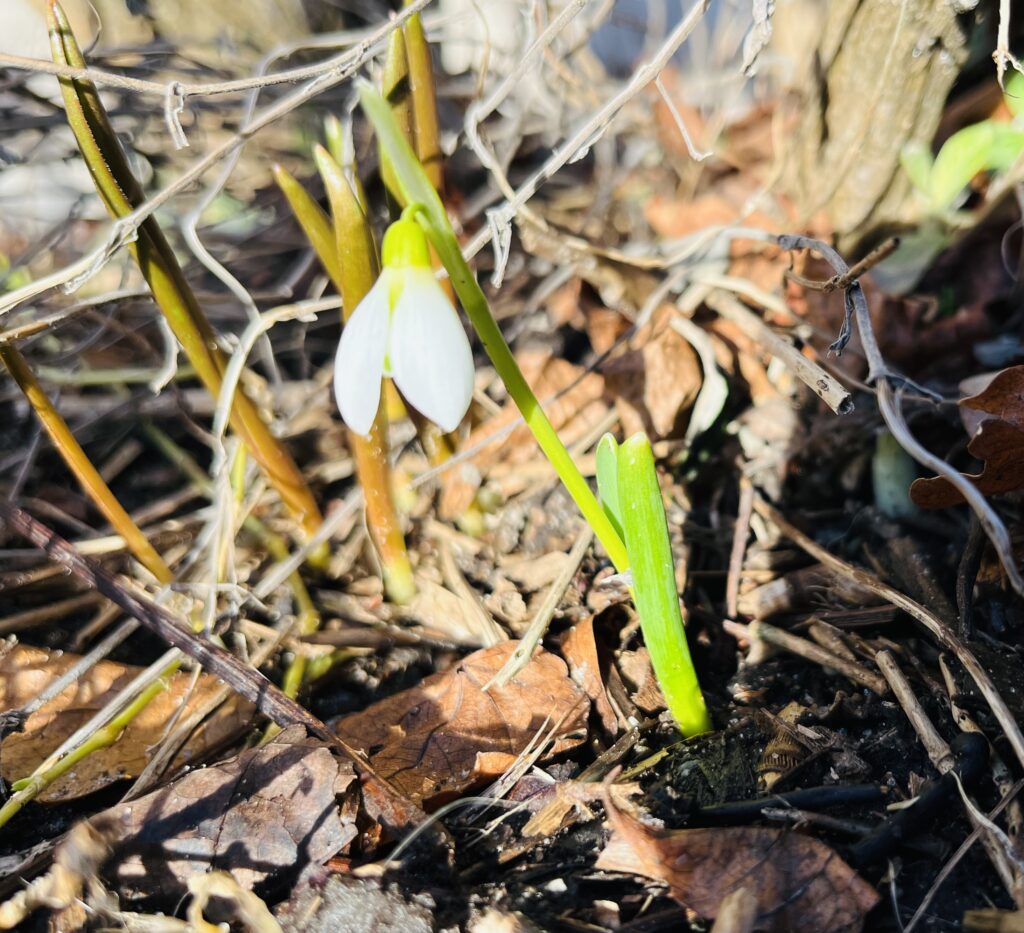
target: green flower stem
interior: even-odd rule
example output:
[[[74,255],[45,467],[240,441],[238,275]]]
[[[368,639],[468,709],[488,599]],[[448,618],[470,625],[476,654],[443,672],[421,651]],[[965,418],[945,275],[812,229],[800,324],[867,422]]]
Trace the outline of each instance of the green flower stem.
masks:
[[[218,398],[227,360],[155,217],[148,217],[139,227],[136,241],[129,247],[156,301],[197,374],[213,397]],[[128,216],[144,199],[142,188],[134,176],[94,85],[86,80],[59,78],[66,116],[101,199],[114,219]],[[322,522],[318,506],[303,476],[283,444],[272,433],[254,404],[240,388],[234,395],[230,421],[308,537],[315,534]],[[48,6],[48,24],[53,61],[83,69],[86,64],[61,6],[54,0]],[[326,548],[321,548],[314,559],[322,563],[326,558]]]
[[[135,557],[162,585],[170,582],[173,577],[171,570],[115,496],[74,436],[67,424],[48,397],[20,352],[14,345],[0,342],[0,359],[32,407],[37,417],[64,461],[90,499],[124,541],[128,549]]]
[[[638,433],[618,447],[617,468],[617,516],[623,528],[633,576],[632,591],[652,665],[670,711],[685,736],[690,737],[711,731],[711,724],[690,654],[677,591],[670,539],[650,442],[646,435]]]
[[[491,361],[541,448],[618,570],[623,571],[630,566],[626,548],[554,429],[525,379],[492,314],[485,296],[463,255],[440,198],[424,172],[423,168],[392,116],[387,102],[365,81],[359,87],[361,105],[376,130],[381,145],[389,157],[405,202],[419,207],[417,216],[447,270],[457,294]]]

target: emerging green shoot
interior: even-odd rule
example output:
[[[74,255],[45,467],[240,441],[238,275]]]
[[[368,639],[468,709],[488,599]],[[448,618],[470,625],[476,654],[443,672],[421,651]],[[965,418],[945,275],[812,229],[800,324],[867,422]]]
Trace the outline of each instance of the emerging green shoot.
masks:
[[[637,433],[619,446],[609,433],[598,444],[598,483],[603,505],[623,532],[632,574],[632,592],[653,668],[669,709],[684,735],[690,737],[711,731],[711,724],[690,654],[676,586],[674,565],[667,523],[650,443],[645,433]]]
[[[1007,82],[1004,100],[1014,116],[1013,122],[987,120],[966,126],[951,135],[943,144],[937,155],[933,158],[930,148],[920,143],[908,143],[900,153],[901,163],[910,180],[924,200],[928,214],[953,217],[953,211],[972,179],[982,172],[1007,173],[1024,151],[1024,122],[1021,102],[1024,97],[1024,76],[1015,72]]]

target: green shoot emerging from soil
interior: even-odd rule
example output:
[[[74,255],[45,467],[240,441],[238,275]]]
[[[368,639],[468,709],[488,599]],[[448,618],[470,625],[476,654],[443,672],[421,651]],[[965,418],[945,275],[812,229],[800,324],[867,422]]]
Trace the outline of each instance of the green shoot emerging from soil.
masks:
[[[632,592],[652,665],[670,711],[685,736],[690,737],[710,731],[711,725],[689,651],[676,587],[674,565],[666,518],[650,443],[646,435],[637,433],[620,445],[607,433],[599,443],[597,454],[598,485],[604,507],[611,521],[622,530],[633,576]]]

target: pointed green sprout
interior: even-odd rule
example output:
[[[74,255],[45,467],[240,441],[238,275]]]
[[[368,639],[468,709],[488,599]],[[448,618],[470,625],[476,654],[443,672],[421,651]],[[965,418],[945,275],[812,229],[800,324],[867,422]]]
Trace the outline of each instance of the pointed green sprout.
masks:
[[[632,573],[632,593],[653,668],[669,709],[683,734],[690,737],[711,731],[711,724],[689,651],[675,580],[675,571],[667,523],[650,442],[645,434],[639,432],[619,446],[611,434],[604,435],[597,448],[597,474],[602,503],[612,522],[623,531]]]
[[[421,164],[395,120],[388,104],[367,82],[359,82],[360,104],[373,125],[382,149],[387,155],[404,202],[414,208],[414,217],[423,228],[448,274],[462,305],[496,370],[542,450],[619,571],[627,570],[629,562],[623,542],[555,431],[518,366],[490,309],[487,300],[462,252],[440,197],[430,182]]]

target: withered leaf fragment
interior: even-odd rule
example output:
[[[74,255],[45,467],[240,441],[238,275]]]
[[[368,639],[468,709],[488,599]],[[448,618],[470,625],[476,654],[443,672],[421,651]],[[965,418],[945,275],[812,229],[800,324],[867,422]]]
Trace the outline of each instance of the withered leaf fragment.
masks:
[[[570,678],[563,660],[543,650],[537,651],[523,670],[504,687],[483,688],[513,654],[517,641],[509,641],[473,653],[452,669],[430,676],[416,686],[342,719],[335,728],[344,742],[364,751],[379,774],[415,802],[434,807],[470,788],[500,776],[539,733],[556,733],[550,753],[557,754],[582,742],[590,706],[586,695]]]
[[[270,743],[209,768],[193,771],[167,787],[107,811],[125,831],[114,845],[104,873],[113,879],[124,896],[178,898],[185,892],[190,876],[216,869],[230,872],[242,888],[250,889],[261,883],[293,884],[306,870],[318,867],[356,838],[354,814],[343,813],[340,798],[356,781],[350,762],[338,759],[317,740],[306,738],[300,725],[283,731]]]
[[[757,929],[788,933],[855,933],[863,929],[866,914],[877,904],[880,896],[825,844],[811,837],[782,829],[755,827],[695,829],[656,834],[624,812],[606,804],[614,834],[596,863],[602,869],[643,875],[666,882],[673,899],[708,919],[716,916],[724,899],[742,887],[758,899]]]
[[[1015,366],[1000,371],[980,393],[960,400],[962,408],[988,416],[975,432],[968,446],[970,454],[986,464],[980,474],[967,476],[986,496],[1024,489],[1024,366]],[[964,502],[963,495],[943,476],[916,480],[911,486],[910,494],[914,503],[923,508],[947,508]],[[965,414],[965,420],[977,424],[977,417],[968,418]]]

